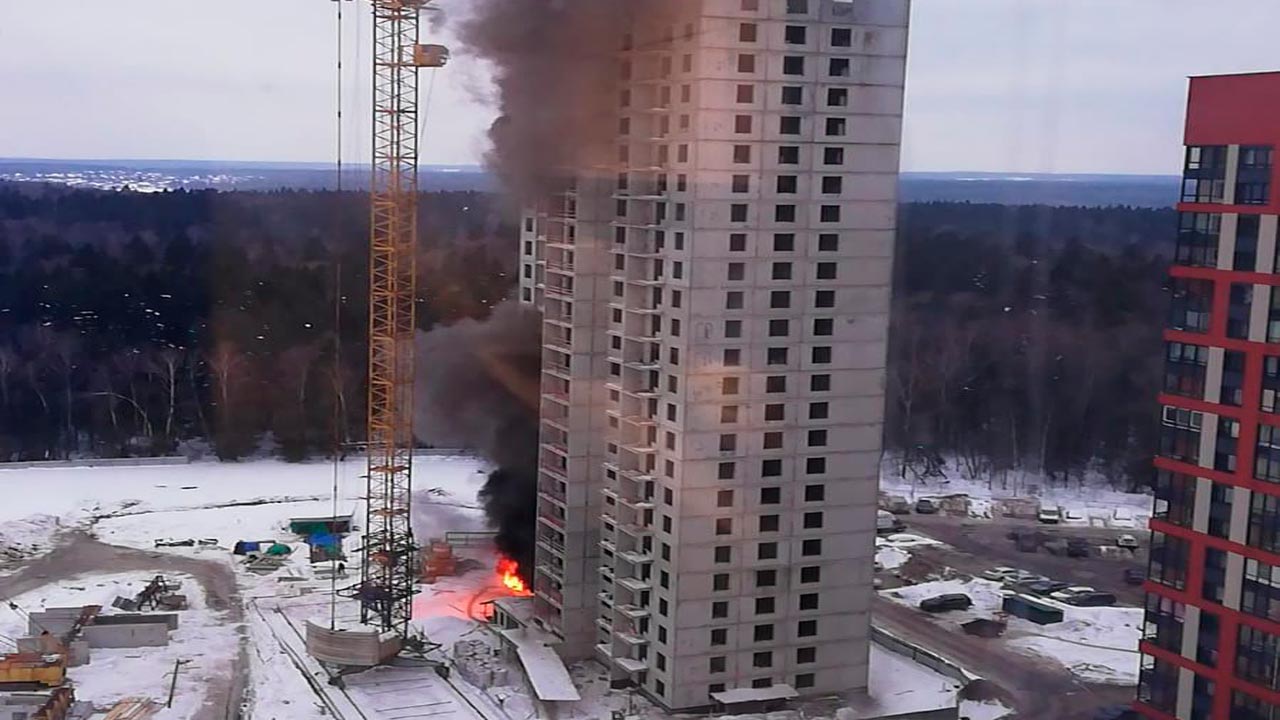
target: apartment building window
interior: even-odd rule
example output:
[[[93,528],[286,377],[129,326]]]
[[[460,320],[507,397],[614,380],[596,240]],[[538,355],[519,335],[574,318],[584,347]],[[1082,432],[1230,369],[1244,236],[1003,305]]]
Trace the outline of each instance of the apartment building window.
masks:
[[[787,44],[798,45],[802,45],[807,43],[807,27],[802,25],[787,25],[784,31],[784,39]]]
[[[777,532],[780,527],[780,515],[763,515],[759,517],[759,525],[758,523],[759,532]]]
[[[1225,179],[1227,159],[1227,146],[1192,146],[1187,148],[1181,198],[1183,202],[1220,203],[1225,201]]]
[[[804,75],[805,69],[805,58],[802,56],[784,56],[783,61],[783,74],[795,76],[798,75]]]
[[[785,319],[773,319],[768,321],[768,333],[769,337],[787,337],[789,334],[789,321]]]
[[[671,347],[673,348],[669,348],[669,358],[668,362],[672,365],[679,365],[679,361],[680,357],[679,348]]]
[[[791,223],[795,222],[797,214],[796,206],[792,204],[780,204],[775,207],[775,222]]]
[[[739,73],[748,74],[756,72],[756,58],[754,54],[739,54],[737,58],[737,69]]]
[[[1273,553],[1280,552],[1280,497],[1260,492],[1253,492],[1250,496],[1250,507],[1248,537],[1248,544]]]
[[[721,420],[722,424],[732,424],[738,422],[738,406],[730,405],[721,408]]]
[[[713,558],[715,563],[720,564],[726,564],[731,562],[732,556],[732,548],[729,546],[716,546],[713,550]]]
[[[777,571],[772,569],[766,569],[755,571],[756,587],[772,587],[777,585]]]
[[[818,262],[816,268],[816,278],[819,280],[832,280],[837,279],[838,269],[838,264],[834,262]]]
[[[1191,527],[1193,520],[1197,482],[1195,477],[1158,468],[1153,487],[1155,499],[1153,517],[1184,527]]]
[[[1262,389],[1260,407],[1264,412],[1277,413],[1277,395],[1280,391],[1280,357],[1266,355],[1263,359],[1263,366]]]
[[[764,487],[760,489],[760,504],[765,505],[773,505],[780,504],[781,500],[781,487],[771,486],[769,487]],[[782,461],[778,460],[779,466]]]
[[[773,248],[774,252],[792,252],[795,248],[795,233],[776,233],[773,238]]]
[[[1240,610],[1275,622],[1280,620],[1280,566],[1275,566],[1250,558],[1245,559]]]
[[[1275,483],[1280,481],[1280,427],[1263,424],[1258,426],[1258,437],[1255,458],[1255,478]]]
[[[736,451],[736,446],[737,434],[721,434],[719,441],[719,448],[721,452],[731,452]]]
[[[776,184],[778,194],[794,194],[798,192],[798,177],[793,175],[781,175],[777,177]]]
[[[785,420],[785,404],[769,404],[765,406],[765,421],[780,421]]]
[[[821,502],[825,500],[825,485],[821,484],[809,484],[804,487],[804,502]]]
[[[1171,328],[1193,332],[1206,332],[1209,326],[1212,301],[1213,281],[1182,278],[1175,278],[1171,281],[1172,311],[1170,322]]]
[[[851,77],[851,60],[848,58],[831,58],[829,64],[829,75],[832,77]]]
[[[801,555],[807,557],[812,557],[821,555],[822,549],[822,540],[815,538],[802,541],[801,550]]]
[[[1238,271],[1253,272],[1257,270],[1257,249],[1260,231],[1260,215],[1239,215],[1237,222],[1237,230],[1233,258],[1233,269]]]
[[[725,656],[714,656],[709,658],[709,673],[718,673],[725,672],[726,668],[726,660]]]
[[[743,252],[746,248],[746,233],[731,233],[729,236],[729,251],[734,252]]]
[[[713,601],[711,609],[711,617],[714,619],[720,619],[728,617],[729,603],[726,601]]]
[[[766,360],[768,365],[784,365],[788,363],[788,352],[787,348],[767,348],[766,353]]]
[[[669,573],[665,570],[661,570],[659,573],[659,584],[663,589],[669,588],[670,578]],[[647,577],[647,573],[642,571],[642,576]]]
[[[831,376],[824,374],[810,376],[810,392],[825,392],[831,390]]]
[[[784,135],[800,135],[802,132],[802,119],[797,116],[782,116],[779,120],[779,134]]]
[[[745,295],[743,291],[728,291],[725,295],[725,309],[732,310],[743,309]]]
[[[1169,341],[1166,345],[1166,356],[1164,386],[1164,392],[1191,398],[1203,399],[1209,352],[1209,347]]]
[[[753,667],[760,668],[767,668],[772,667],[772,651],[761,651],[753,653]]]
[[[822,529],[824,522],[824,514],[822,511],[804,512],[802,521],[804,529]]]
[[[804,593],[799,596],[798,606],[799,610],[805,611],[810,610],[815,610],[819,609],[819,593]]]
[[[806,459],[805,470],[807,474],[812,475],[825,473],[827,469],[826,457],[811,457]]]
[[[1171,714],[1176,710],[1179,679],[1179,670],[1178,665],[1144,654],[1141,659],[1138,689],[1138,700],[1154,708]]]
[[[734,204],[730,205],[730,220],[733,222],[746,222],[748,219],[748,204]]]
[[[806,14],[809,10],[808,0],[787,0],[787,6],[786,8],[787,14]]]
[[[818,346],[811,349],[811,362],[814,364],[830,364],[832,356],[832,348],[827,346]]]
[[[852,28],[833,28],[831,31],[831,45],[834,47],[852,47]]]
[[[1185,620],[1185,605],[1153,593],[1147,596],[1143,627],[1143,639],[1161,648],[1177,654],[1181,653],[1182,639]]]
[[[838,205],[822,205],[820,208],[820,221],[828,223],[835,222],[840,222],[842,213],[842,208]]]
[[[750,175],[733,175],[731,183],[731,189],[733,193],[747,193],[750,189]]]
[[[1179,220],[1179,229],[1175,251],[1174,264],[1196,267],[1216,267],[1221,228],[1221,215],[1216,213],[1181,213]]]
[[[1227,336],[1236,339],[1248,339],[1249,335],[1252,303],[1253,303],[1254,289],[1252,284],[1234,283],[1230,285],[1227,318]]]
[[[801,568],[800,573],[800,583],[815,583],[820,582],[821,576],[821,570],[819,566],[806,566]]]
[[[748,134],[752,132],[753,124],[753,118],[749,115],[736,115],[734,125],[736,134]]]
[[[722,395],[735,395],[739,393],[740,389],[740,378],[736,377],[724,377],[722,380]],[[734,323],[738,321],[730,321]]]
[[[766,393],[785,393],[787,384],[787,376],[768,376],[766,379]]]
[[[1199,462],[1200,442],[1200,434],[1203,418],[1201,413],[1180,408],[1164,407],[1162,414],[1162,421],[1160,429],[1159,448],[1161,455],[1193,464]]]
[[[829,290],[820,290],[815,292],[814,299],[814,307],[819,309],[835,307],[835,291]]]
[[[741,23],[739,26],[739,42],[752,43],[757,42],[758,38],[758,26],[754,23]]]
[[[739,262],[729,262],[726,267],[727,279],[730,281],[741,281],[745,279],[745,263]]]
[[[797,635],[800,637],[812,637],[817,635],[817,620],[800,620],[797,625]]]
[[[778,149],[778,163],[781,165],[798,165],[800,161],[800,150],[799,146],[780,146]]]
[[[677,148],[677,162],[684,163],[689,161],[689,144],[680,144]]]
[[[722,356],[723,365],[727,367],[737,367],[741,365],[741,350],[736,348],[728,348],[723,351]]]
[[[823,176],[821,183],[821,193],[831,195],[838,195],[842,193],[843,182],[843,178],[839,176]]]
[[[1280,637],[1244,624],[1239,626],[1235,661],[1235,675],[1239,677],[1271,690],[1280,690]]]
[[[762,624],[760,625],[755,625],[753,629],[753,642],[771,642],[774,638],[774,626],[771,624]],[[771,601],[773,598],[762,598]],[[757,600],[757,605],[759,604],[759,600]]]
[[[771,268],[771,280],[788,280],[792,279],[792,270],[793,266],[791,262],[773,262]]]
[[[1185,540],[1159,532],[1152,532],[1148,577],[1153,581],[1181,590],[1185,588],[1189,547]]]
[[[809,419],[828,419],[830,407],[828,402],[822,401],[820,402],[811,402],[809,405],[809,411],[808,413]]]
[[[823,161],[825,165],[832,166],[844,165],[844,148],[836,147],[828,147],[823,149]]]
[[[781,449],[783,446],[783,433],[774,431],[764,433],[762,441],[762,448],[766,450],[775,449]]]
[[[1240,426],[1239,422],[1233,419],[1222,417],[1219,418],[1217,434],[1215,443],[1214,468],[1226,472],[1234,472],[1236,468],[1237,448]]]
[[[783,86],[781,94],[781,102],[783,105],[794,106],[803,105],[803,87],[797,86]]]
[[[1237,690],[1232,692],[1231,711],[1229,717],[1235,720],[1275,720],[1280,717],[1280,705],[1274,705]]]
[[[790,291],[770,291],[770,309],[786,309],[791,307],[791,295]]]
[[[847,107],[849,104],[849,92],[847,88],[829,88],[827,95],[827,105],[830,107]]]
[[[755,102],[755,86],[750,84],[739,84],[736,89],[736,99],[738,103],[745,104],[749,104]]]
[[[751,163],[751,146],[747,145],[734,145],[732,151],[733,162],[736,164],[747,164]]]
[[[1225,584],[1227,552],[1212,548],[1205,549],[1203,573],[1201,589],[1201,597],[1212,602],[1221,604],[1223,600],[1223,595]]]
[[[1269,189],[1273,158],[1273,149],[1269,146],[1241,146],[1239,152],[1234,203],[1244,205],[1266,205],[1269,200]]]
[[[1270,343],[1280,342],[1280,292],[1273,287],[1270,290],[1270,297],[1267,326],[1266,335],[1266,341]],[[1280,247],[1277,252],[1280,253]]]
[[[729,581],[730,575],[726,573],[718,573],[713,576],[713,591],[728,591],[730,583]],[[719,643],[714,642],[715,632],[717,631],[713,631],[713,644],[724,644],[723,641]],[[722,629],[720,632],[724,632]]]
[[[722,628],[711,629],[710,636],[710,644],[713,646],[721,646],[727,644],[727,629]],[[727,581],[727,575],[724,576]]]
[[[659,614],[664,617],[668,616],[669,612],[669,602],[664,598],[659,598],[658,608]],[[664,552],[664,560],[669,560],[670,555],[669,548],[664,542],[663,546]]]
[[[1243,403],[1243,388],[1245,365],[1245,356],[1243,352],[1225,351],[1222,374],[1220,386],[1219,400],[1222,404],[1240,407]]]
[[[764,543],[759,543],[757,547],[757,560],[768,560],[777,559],[778,555],[778,544],[775,542],[768,542]],[[770,602],[772,602],[772,598],[769,598]],[[758,605],[761,600],[757,600]]]

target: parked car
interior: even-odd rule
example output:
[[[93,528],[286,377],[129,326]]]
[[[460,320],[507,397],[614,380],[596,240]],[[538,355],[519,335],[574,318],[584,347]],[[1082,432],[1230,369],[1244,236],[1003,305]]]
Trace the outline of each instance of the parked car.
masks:
[[[1047,524],[1059,524],[1062,519],[1061,508],[1054,506],[1047,506],[1041,508],[1037,515],[1037,519],[1040,523]]]
[[[1023,586],[1026,591],[1039,596],[1046,597],[1050,596],[1054,593],[1066,589],[1070,585],[1065,582],[1050,580],[1039,580],[1028,583]]]
[[[1090,556],[1090,546],[1088,541],[1082,538],[1073,538],[1067,541],[1066,556],[1074,558],[1086,558]]]
[[[889,512],[896,515],[910,514],[912,509],[912,504],[905,497],[896,495],[890,495],[885,502],[885,509]]]
[[[1097,591],[1086,593],[1081,593],[1073,596],[1064,602],[1068,604],[1080,607],[1105,607],[1114,606],[1118,600],[1113,593]]]
[[[939,512],[939,507],[934,501],[928,498],[921,498],[917,500],[915,507],[915,512],[919,514],[935,514]]]
[[[1084,510],[1076,508],[1061,510],[1061,522],[1064,525],[1079,526],[1089,526],[1089,518]]]
[[[1117,537],[1116,544],[1118,547],[1135,550],[1139,548],[1139,541],[1134,535],[1128,534],[1124,534]]]
[[[980,578],[992,581],[1001,582],[1008,577],[1021,572],[1015,568],[1004,566],[999,566],[988,570],[980,574]]]
[[[890,534],[902,531],[906,526],[900,519],[889,511],[879,510],[877,517],[877,533],[882,534]]]
[[[1096,592],[1094,588],[1087,586],[1072,586],[1050,594],[1050,598],[1062,602],[1066,602],[1076,595],[1085,594]]]
[[[1133,585],[1142,585],[1146,578],[1146,572],[1139,568],[1129,568],[1124,571],[1124,580],[1126,584]]]
[[[968,595],[961,593],[949,593],[928,598],[920,602],[919,606],[921,610],[932,613],[967,609],[972,606],[972,600]]]
[[[1049,579],[1040,575],[1023,570],[1016,570],[1015,572],[1006,576],[1001,583],[1007,588],[1017,586],[1039,581],[1047,580]]]
[[[1111,527],[1124,529],[1135,528],[1137,524],[1132,510],[1125,507],[1116,507],[1113,511],[1109,523]]]

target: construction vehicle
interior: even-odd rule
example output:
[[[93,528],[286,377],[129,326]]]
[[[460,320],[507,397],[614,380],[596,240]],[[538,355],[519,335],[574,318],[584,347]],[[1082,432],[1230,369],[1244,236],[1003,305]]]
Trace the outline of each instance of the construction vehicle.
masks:
[[[102,610],[101,606],[95,605],[84,606],[72,625],[61,636],[56,636],[41,626],[21,607],[11,601],[8,607],[42,630],[41,634],[35,638],[36,649],[0,655],[0,687],[11,689],[21,687],[59,687],[65,682],[67,668],[71,663],[71,643],[84,627],[92,622]]]

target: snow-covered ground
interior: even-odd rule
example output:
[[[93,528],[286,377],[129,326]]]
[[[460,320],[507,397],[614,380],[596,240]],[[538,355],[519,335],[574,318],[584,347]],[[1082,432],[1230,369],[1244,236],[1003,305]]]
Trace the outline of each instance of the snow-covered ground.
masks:
[[[1124,607],[1083,608],[1067,605],[1046,599],[1046,603],[1063,609],[1064,622],[1043,626],[1017,617],[1007,617],[1008,629],[999,642],[1020,653],[1047,658],[1066,667],[1084,681],[1133,686],[1137,683],[1138,651],[1143,615],[1142,608]],[[978,618],[991,618],[1000,613],[1003,594],[999,583],[978,579],[953,579],[923,583],[882,592],[883,596],[894,602],[914,607],[923,599],[947,593],[966,593],[974,602],[969,610],[948,612],[930,616],[934,622],[953,626]]]
[[[79,697],[103,707],[126,697],[149,697],[163,704],[168,695],[175,664],[180,664],[172,708],[160,708],[155,720],[184,720],[191,717],[202,705],[211,678],[224,678],[231,672],[239,641],[237,627],[227,623],[224,614],[210,609],[198,582],[188,576],[168,573],[167,578],[182,581],[182,593],[188,597],[189,609],[179,612],[179,626],[170,635],[168,646],[130,649],[92,648],[89,664],[68,669],[68,676]],[[133,597],[155,575],[143,573],[108,573],[79,576],[41,587],[11,599],[17,606],[30,613],[50,607],[71,607],[93,604],[102,604],[104,616],[116,612],[109,604],[117,596]],[[0,634],[10,639],[28,635],[27,618],[6,607],[0,614]]]

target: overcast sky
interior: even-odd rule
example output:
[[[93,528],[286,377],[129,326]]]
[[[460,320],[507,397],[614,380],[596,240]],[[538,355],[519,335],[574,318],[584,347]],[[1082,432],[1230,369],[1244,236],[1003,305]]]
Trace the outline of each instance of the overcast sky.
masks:
[[[935,0],[914,0],[903,168],[915,171],[945,170],[1043,172],[1175,173],[1178,165],[1187,75],[1280,68],[1274,49],[1275,28],[1280,27],[1280,2],[1271,0]],[[129,0],[50,2],[0,2],[0,157],[201,159],[328,162],[335,154],[335,4],[329,0]],[[484,132],[492,118],[485,69],[449,36],[447,21],[439,40],[454,46],[455,60],[448,70],[424,77],[424,90],[434,82],[423,162],[449,164],[477,163],[485,148]],[[366,85],[369,20],[364,2],[347,3],[348,51],[362,54],[347,67],[346,129],[349,160],[367,155]]]

